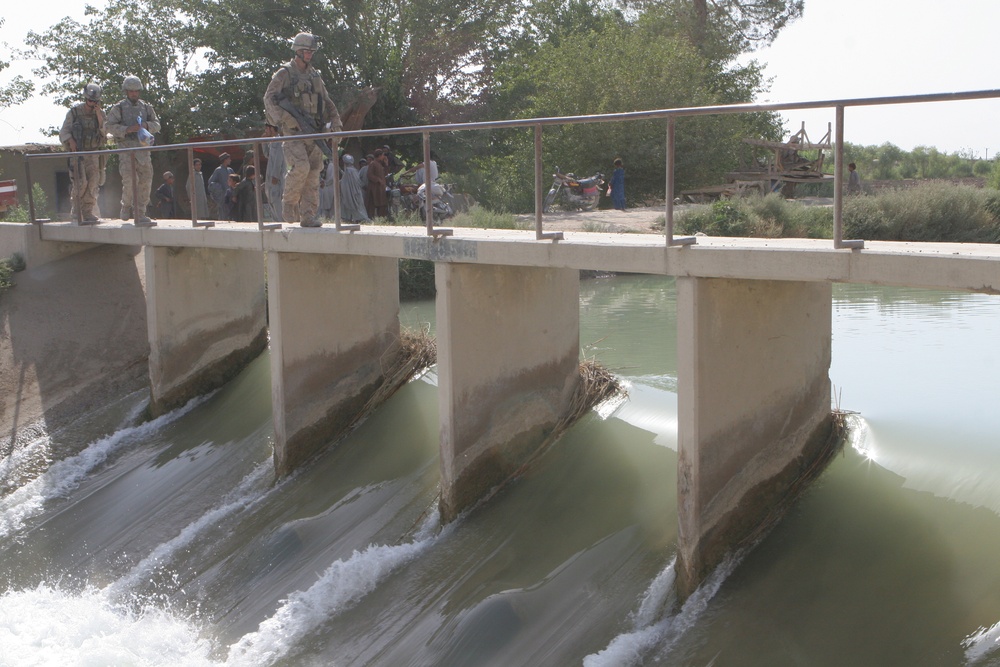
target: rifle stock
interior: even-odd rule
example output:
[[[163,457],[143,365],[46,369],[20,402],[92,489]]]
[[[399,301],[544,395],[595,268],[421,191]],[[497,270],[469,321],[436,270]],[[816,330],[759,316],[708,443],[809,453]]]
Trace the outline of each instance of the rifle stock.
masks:
[[[280,97],[276,100],[279,107],[291,114],[299,125],[299,129],[308,134],[315,134],[320,132],[311,118],[295,107],[287,97]],[[331,149],[326,142],[320,139],[314,139],[315,142],[326,156],[332,158],[333,154]]]

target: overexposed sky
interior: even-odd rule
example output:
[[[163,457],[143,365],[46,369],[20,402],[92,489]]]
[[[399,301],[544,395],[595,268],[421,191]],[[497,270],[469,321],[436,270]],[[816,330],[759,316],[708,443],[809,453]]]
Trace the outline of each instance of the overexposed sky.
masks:
[[[785,28],[773,45],[751,56],[766,64],[767,75],[772,78],[771,91],[755,101],[796,102],[1000,89],[993,42],[1000,25],[1000,0],[806,0],[804,17]],[[934,146],[943,151],[968,151],[979,157],[993,157],[1000,149],[1000,100],[993,100],[847,109],[845,113],[845,141],[867,145],[891,142],[909,151],[917,145]],[[83,4],[78,0],[38,0],[5,12],[5,23],[0,29],[1,59],[10,60],[11,48],[19,48],[27,30],[43,31],[66,15],[83,19]],[[0,145],[48,141],[41,129],[61,124],[66,110],[38,96],[18,107],[0,110]],[[790,112],[784,115],[788,131],[796,131],[804,121],[810,138],[818,141],[834,118],[834,110]],[[29,75],[32,63],[17,62],[0,74],[0,82],[7,82],[14,73]],[[103,0],[90,0],[99,7]]]

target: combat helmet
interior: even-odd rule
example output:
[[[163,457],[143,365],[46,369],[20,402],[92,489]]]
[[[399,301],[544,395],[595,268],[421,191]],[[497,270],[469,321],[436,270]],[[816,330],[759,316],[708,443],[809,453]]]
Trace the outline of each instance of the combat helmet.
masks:
[[[102,90],[101,86],[95,83],[89,83],[84,86],[83,94],[85,99],[100,102],[102,95]]]
[[[306,49],[316,51],[319,49],[319,42],[315,35],[304,32],[299,32],[293,39],[291,45],[291,50],[296,52],[302,49]]]
[[[129,75],[123,80],[122,87],[123,92],[131,90],[143,90],[143,86],[141,80],[137,77],[133,75]]]

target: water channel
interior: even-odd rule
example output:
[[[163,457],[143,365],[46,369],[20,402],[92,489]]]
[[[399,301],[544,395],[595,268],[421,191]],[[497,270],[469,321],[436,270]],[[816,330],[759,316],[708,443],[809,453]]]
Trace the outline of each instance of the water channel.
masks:
[[[0,461],[0,665],[429,665],[462,667],[528,665],[761,665],[1000,665],[1000,408],[1000,296],[835,285],[832,381],[840,408],[854,412],[850,442],[793,510],[754,550],[721,569],[679,610],[671,598],[676,537],[676,315],[674,281],[649,275],[586,279],[581,284],[581,348],[627,381],[629,399],[587,416],[521,478],[490,501],[441,530],[434,517],[437,468],[437,397],[433,370],[406,386],[372,417],[307,469],[275,485],[271,472],[270,363],[265,353],[224,389],[148,424],[134,425],[146,396],[131,394]],[[433,303],[403,303],[400,318],[407,326],[433,326]]]

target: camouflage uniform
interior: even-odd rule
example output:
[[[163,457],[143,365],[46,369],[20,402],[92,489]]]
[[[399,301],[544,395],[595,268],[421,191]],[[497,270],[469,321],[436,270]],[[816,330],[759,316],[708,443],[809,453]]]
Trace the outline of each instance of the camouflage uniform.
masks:
[[[133,163],[132,156],[135,156],[135,168],[138,192],[137,202],[138,210],[135,214],[135,219],[145,218],[151,192],[152,178],[152,170],[151,157],[148,151],[118,154],[123,188],[121,218],[126,219],[134,216],[130,215],[133,204],[132,179]],[[127,97],[108,109],[106,125],[107,130],[115,139],[119,147],[137,147],[141,145],[136,132],[126,134],[126,129],[136,124],[137,118],[141,118],[147,130],[154,134],[160,130],[160,124],[152,106],[142,100],[132,103]]]
[[[92,221],[99,217],[98,200],[99,189],[103,181],[102,158],[97,155],[70,158],[70,175],[72,180],[71,197],[72,206],[71,217],[75,220],[79,218],[81,213],[84,220]],[[77,151],[91,151],[103,149],[106,142],[104,113],[99,107],[91,108],[85,102],[72,107],[67,114],[58,137],[67,150],[71,150],[70,139],[75,139],[77,143]]]
[[[264,104],[269,123],[278,126],[285,137],[306,133],[300,129],[294,116],[279,106],[279,101],[286,97],[297,108],[313,119],[317,128],[323,128],[327,122],[331,123],[330,131],[339,131],[342,126],[338,110],[326,91],[320,72],[307,63],[304,70],[300,69],[297,60],[293,59],[275,72],[264,96]],[[283,142],[284,156],[287,170],[282,200],[284,219],[292,222],[297,218],[300,223],[311,223],[315,220],[319,203],[319,185],[323,164],[324,154],[313,140]]]

